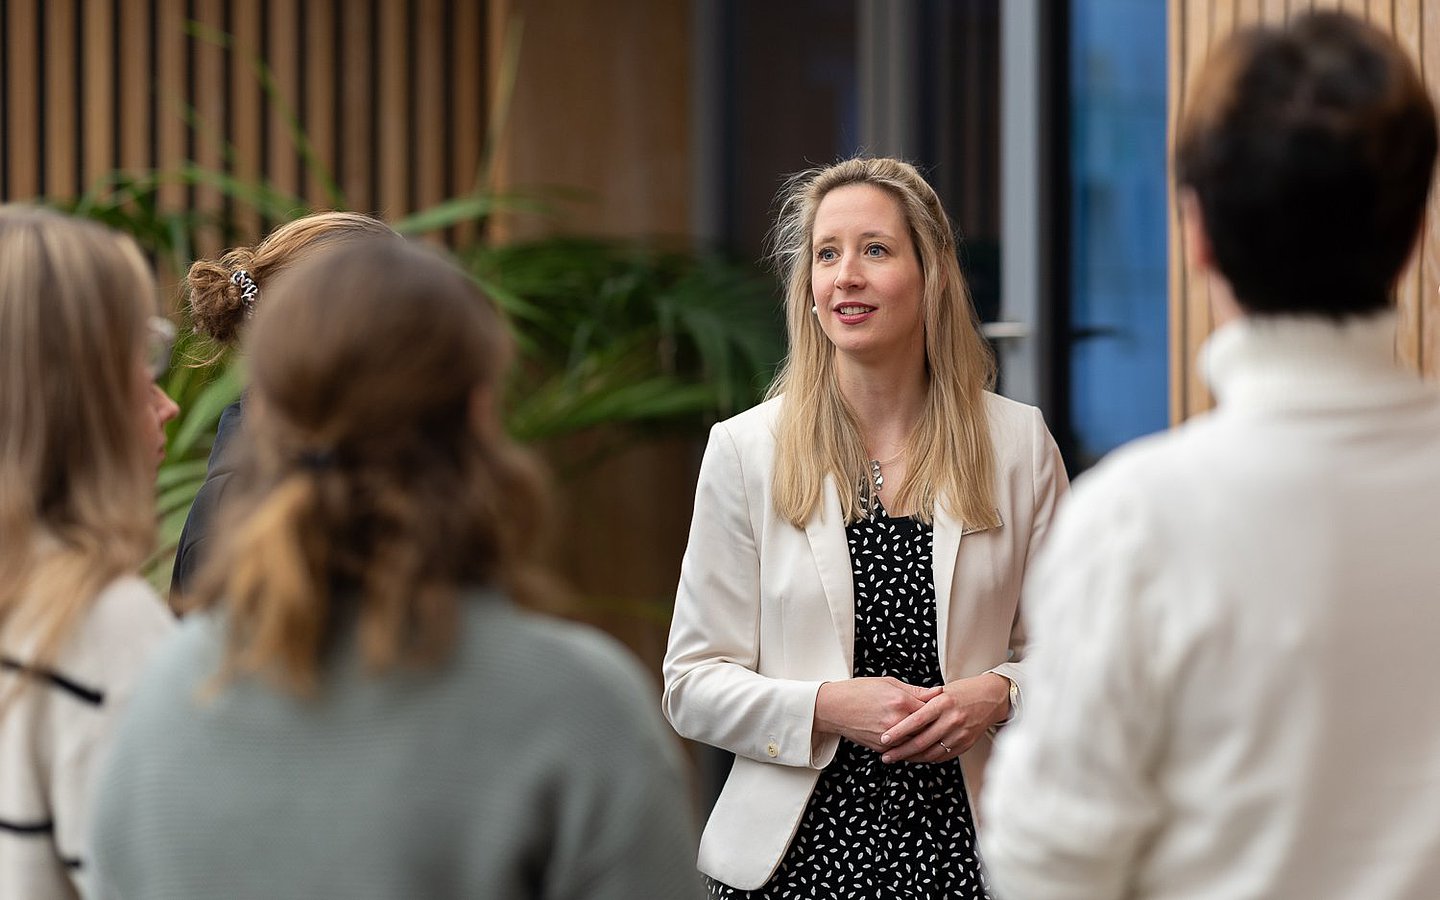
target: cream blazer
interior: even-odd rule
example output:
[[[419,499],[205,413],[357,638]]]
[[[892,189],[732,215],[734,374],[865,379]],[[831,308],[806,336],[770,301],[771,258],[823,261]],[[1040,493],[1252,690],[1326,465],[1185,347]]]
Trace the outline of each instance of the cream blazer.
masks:
[[[771,495],[776,423],[781,397],[714,426],[700,469],[693,518],[664,665],[663,711],[679,735],[734,752],[735,763],[706,826],[699,851],[699,870],[724,883],[748,891],[766,882],[782,860],[822,769],[833,759],[840,738],[814,733],[814,703],[821,683],[852,677],[854,610],[853,580],[839,495],[832,481],[826,486],[821,507],[802,530],[777,516]],[[993,670],[1025,686],[1025,636],[1018,611],[1024,573],[1068,485],[1058,451],[1038,410],[989,393],[985,397],[996,462],[996,500],[1002,524],[996,528],[969,532],[939,509],[934,524],[933,557],[940,665],[945,682]],[[961,757],[972,809],[979,809],[978,797],[992,741],[986,736]]]

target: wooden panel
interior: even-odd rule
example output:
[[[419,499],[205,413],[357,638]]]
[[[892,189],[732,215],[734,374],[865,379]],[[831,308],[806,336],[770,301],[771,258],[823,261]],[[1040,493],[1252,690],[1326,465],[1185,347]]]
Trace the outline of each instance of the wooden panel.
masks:
[[[407,69],[409,62],[407,43],[407,4],[401,0],[381,0],[379,74],[379,122],[384,123],[379,135],[378,159],[380,192],[378,208],[383,217],[394,218],[408,209],[408,180],[410,168],[407,135],[414,130],[407,126]]]
[[[1286,0],[1262,0],[1263,4],[1262,18],[1265,23],[1275,25],[1283,24],[1287,16],[1287,5]]]
[[[119,46],[122,50],[119,56],[119,162],[122,167],[134,171],[150,167],[156,152],[150,125],[157,115],[157,105],[162,109],[160,93],[150,67],[152,62],[151,29],[152,12],[148,5],[140,8],[128,0],[115,0],[121,3]]]
[[[486,84],[485,22],[480,4],[457,0],[452,0],[451,6],[453,18],[450,51],[454,74],[449,83],[451,102],[448,114],[452,127],[452,153],[450,183],[450,193],[458,195],[479,189],[480,168],[486,131],[485,104],[482,86]],[[475,228],[467,224],[456,229],[454,239],[461,242],[472,240],[476,234]]]
[[[523,15],[525,41],[498,172],[500,188],[560,183],[582,189],[591,199],[564,209],[568,228],[583,232],[614,235],[684,234],[689,228],[690,156],[690,5],[669,0],[635,0],[614,4],[569,3],[558,0],[513,1]],[[540,233],[543,225],[531,218],[511,220],[509,234],[517,237]],[[624,36],[624,40],[603,39],[605,35]]]
[[[114,156],[115,118],[116,110],[112,100],[116,77],[111,24],[112,0],[84,0],[82,12],[83,44],[83,100],[80,113],[84,116],[83,132],[81,192],[90,190],[117,165]]]
[[[264,152],[264,169],[267,180],[280,191],[297,196],[304,193],[299,156],[291,131],[290,117],[298,114],[300,95],[300,76],[301,60],[299,42],[300,12],[297,0],[270,0],[268,15],[266,61],[273,77],[273,90],[276,96],[266,98],[267,142]],[[266,229],[278,223],[269,222]],[[305,210],[292,210],[297,215]]]
[[[1186,307],[1188,282],[1173,164],[1177,125],[1184,108],[1183,78],[1186,62],[1185,27],[1186,0],[1169,0],[1167,20],[1167,75],[1168,87],[1167,146],[1168,290],[1168,376],[1170,417],[1173,424],[1184,418],[1188,380],[1186,329]]]
[[[7,186],[7,200],[32,200],[41,193],[40,166],[42,137],[37,128],[40,105],[39,48],[41,44],[36,4],[27,0],[15,0],[4,4],[8,42],[4,63],[6,67],[6,114],[5,140],[8,159]]]
[[[361,149],[372,146],[372,127],[375,109],[373,83],[376,67],[371,56],[373,2],[345,2],[336,8],[342,10],[344,39],[338,68],[347,74],[343,80],[342,121],[340,136],[340,180],[350,208],[364,212],[372,211],[376,203],[371,187],[372,157]]]
[[[1422,293],[1425,245],[1429,243],[1428,234],[1433,224],[1433,216],[1427,215],[1426,233],[1427,239],[1413,256],[1397,287],[1398,321],[1396,353],[1401,361],[1419,372],[1420,368],[1421,325],[1420,317],[1423,300]],[[1422,77],[1424,73],[1421,43],[1421,0],[1397,0],[1394,4],[1394,33],[1402,47],[1422,68]]]
[[[78,132],[77,84],[74,46],[77,18],[74,0],[53,0],[45,5],[44,26],[44,102],[45,107],[43,192],[48,196],[56,198],[73,197],[77,192],[77,156]]]
[[[414,204],[416,208],[426,208],[444,200],[446,188],[446,154],[448,145],[447,134],[451,125],[444,110],[445,8],[444,0],[420,0],[416,16],[414,92],[411,101],[417,123],[412,135],[415,145],[414,163],[416,193]]]
[[[219,120],[207,117],[221,133],[227,136],[234,150],[229,169],[241,182],[258,183],[261,176],[263,130],[261,120],[261,111],[264,104],[263,87],[255,62],[261,58],[261,2],[239,2],[230,4],[232,41],[228,57],[230,88],[230,104]],[[229,203],[235,231],[227,236],[227,244],[254,242],[262,232],[260,215],[248,204]]]
[[[1370,22],[1386,32],[1394,32],[1394,0],[1369,0],[1365,13]]]
[[[158,147],[157,167],[163,171],[175,168],[188,158],[188,129],[186,114],[189,102],[187,84],[190,77],[185,29],[186,15],[185,0],[159,0],[157,30],[157,79],[156,92]],[[188,193],[183,186],[168,182],[162,189],[160,200],[169,209],[185,208],[188,204]]]
[[[336,154],[335,128],[337,117],[336,56],[338,52],[334,0],[308,0],[303,7],[306,18],[306,45],[304,49],[306,105],[304,127],[316,161],[307,166],[305,195],[313,209],[329,209],[338,205],[338,198],[331,197],[331,183],[336,176],[334,165]]]
[[[1416,307],[1418,323],[1418,364],[1420,371],[1432,376],[1440,375],[1440,185],[1432,185],[1426,219],[1425,238],[1422,247],[1422,266],[1419,292],[1420,302]],[[1432,98],[1440,94],[1440,9],[1435,2],[1422,3],[1423,12],[1420,33],[1422,75]]]

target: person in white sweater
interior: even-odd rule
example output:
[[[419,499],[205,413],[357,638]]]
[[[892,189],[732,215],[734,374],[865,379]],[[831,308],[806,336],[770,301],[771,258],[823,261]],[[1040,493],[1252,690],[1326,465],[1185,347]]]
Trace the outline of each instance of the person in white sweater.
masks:
[[[613,640],[521,609],[547,595],[538,562],[546,520],[543,481],[530,456],[506,438],[496,411],[511,349],[501,315],[464,272],[425,248],[379,237],[319,251],[272,281],[251,327],[246,451],[215,552],[198,576],[195,612],[140,686],[96,798],[96,870],[107,900],[471,898],[573,900],[696,897],[692,815],[678,751],[653,705],[656,690]]]
[[[1440,896],[1440,705],[1435,702],[1440,632],[1440,393],[1395,361],[1394,286],[1418,240],[1437,148],[1435,111],[1415,68],[1392,39],[1351,16],[1320,14],[1298,18],[1288,28],[1244,32],[1214,52],[1188,102],[1174,158],[1190,255],[1208,274],[1217,328],[1202,359],[1219,409],[1119,452],[1083,477],[1058,520],[1028,595],[1034,693],[1025,717],[1002,735],[991,770],[981,841],[993,886],[1006,899],[1087,898],[1420,900]]]
[[[163,425],[179,411],[153,381],[168,362],[172,327],[156,317],[156,289],[148,265],[134,241],[98,225],[27,207],[0,207],[0,899],[53,900],[86,896],[92,867],[88,843],[92,776],[144,663],[175,626],[156,593],[134,575],[152,547],[154,471],[164,448]]]

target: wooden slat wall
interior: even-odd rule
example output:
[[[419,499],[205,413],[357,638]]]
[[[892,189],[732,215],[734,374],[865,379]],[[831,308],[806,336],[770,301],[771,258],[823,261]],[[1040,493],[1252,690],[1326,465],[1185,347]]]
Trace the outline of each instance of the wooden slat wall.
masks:
[[[1169,96],[1169,142],[1172,149],[1176,126],[1184,111],[1185,95],[1209,49],[1235,29],[1259,22],[1278,24],[1309,9],[1340,9],[1363,17],[1394,36],[1418,64],[1432,96],[1440,97],[1440,3],[1423,0],[1169,0],[1170,29]],[[1175,423],[1213,406],[1213,400],[1194,366],[1197,351],[1212,329],[1206,284],[1188,263],[1181,238],[1180,219],[1172,178],[1170,197],[1171,417]],[[1400,320],[1396,357],[1430,377],[1440,376],[1440,190],[1432,191],[1421,248],[1400,281],[1397,296]]]
[[[262,179],[313,208],[334,207],[322,173],[307,164],[291,135],[290,116],[298,117],[318,158],[344,192],[343,205],[391,219],[474,189],[487,126],[487,21],[482,4],[473,0],[0,0],[0,126],[0,201],[74,198],[114,171],[174,170],[188,161],[250,181]],[[273,224],[212,188],[174,184],[163,190],[164,205],[213,212],[218,224],[202,235],[198,253],[212,253],[224,243],[254,240]],[[263,88],[256,61],[261,59],[274,77],[274,96]],[[230,36],[228,48],[194,31]]]

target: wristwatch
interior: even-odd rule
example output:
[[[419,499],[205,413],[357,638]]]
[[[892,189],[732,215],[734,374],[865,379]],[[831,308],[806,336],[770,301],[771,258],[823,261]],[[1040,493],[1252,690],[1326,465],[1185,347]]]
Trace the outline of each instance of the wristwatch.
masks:
[[[1002,675],[1009,681],[1009,700],[1010,708],[1007,717],[999,724],[1007,724],[1014,719],[1018,711],[1020,700],[1020,692],[1017,681]]]

